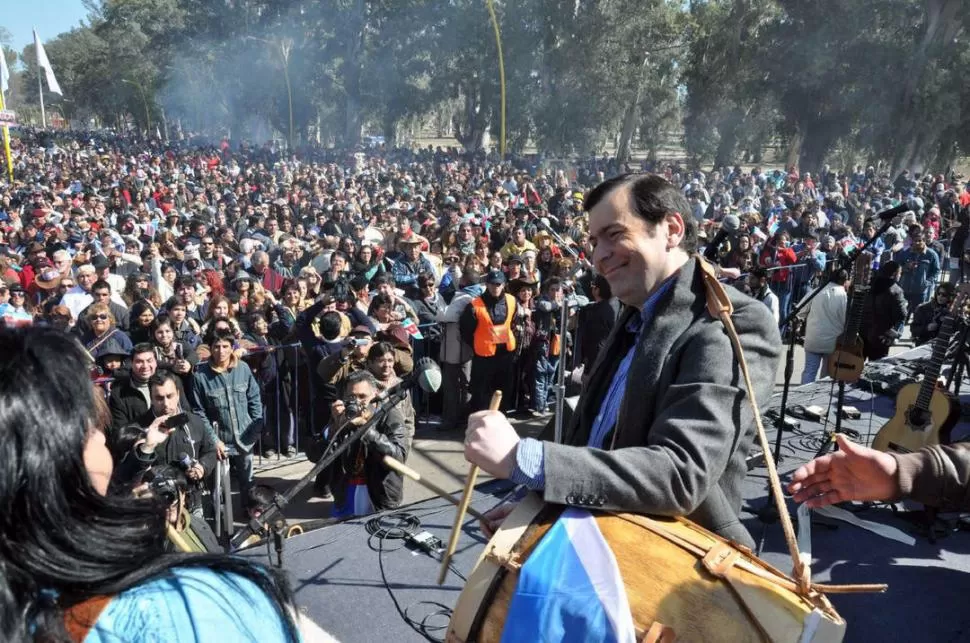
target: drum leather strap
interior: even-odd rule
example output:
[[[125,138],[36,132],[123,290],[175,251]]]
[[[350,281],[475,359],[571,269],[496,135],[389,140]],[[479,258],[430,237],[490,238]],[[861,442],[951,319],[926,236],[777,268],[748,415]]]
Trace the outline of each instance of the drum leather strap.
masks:
[[[747,365],[738,334],[732,320],[733,306],[723,285],[718,281],[713,266],[698,255],[697,260],[704,281],[707,309],[712,317],[721,321],[730,340],[745,384],[748,399],[753,413],[759,440],[764,456],[772,496],[780,518],[786,543],[793,562],[793,574],[797,593],[806,597],[815,592],[885,591],[886,585],[860,585],[834,586],[813,586],[811,582],[811,572],[810,565],[801,559],[794,528],[786,504],[776,466],[763,424]]]

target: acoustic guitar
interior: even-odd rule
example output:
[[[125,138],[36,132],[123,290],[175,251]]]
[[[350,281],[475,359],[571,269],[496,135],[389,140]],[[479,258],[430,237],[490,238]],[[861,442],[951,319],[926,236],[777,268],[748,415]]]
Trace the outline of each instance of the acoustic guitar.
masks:
[[[947,314],[942,320],[939,332],[932,345],[932,355],[921,382],[908,384],[899,391],[896,398],[896,409],[893,417],[880,429],[872,443],[872,448],[886,452],[906,453],[916,451],[925,446],[948,443],[951,430],[960,417],[960,403],[939,385],[938,379],[950,345],[950,341],[957,325],[956,321],[960,316],[970,294],[970,286],[962,285],[956,294]]]
[[[857,382],[861,376],[865,363],[863,341],[859,333],[862,321],[864,304],[869,288],[873,255],[865,251],[857,256],[854,263],[850,297],[843,332],[837,340],[836,345],[827,362],[827,373],[834,380],[841,382]]]

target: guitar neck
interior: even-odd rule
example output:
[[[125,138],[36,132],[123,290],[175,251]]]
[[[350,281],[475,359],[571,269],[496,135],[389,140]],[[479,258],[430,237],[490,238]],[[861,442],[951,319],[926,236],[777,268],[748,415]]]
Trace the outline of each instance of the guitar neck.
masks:
[[[933,341],[931,357],[917,396],[916,406],[922,410],[928,410],[941,370],[947,354],[951,338],[955,329],[954,319],[952,315],[947,315],[943,320],[938,335]]]
[[[868,287],[853,287],[850,299],[847,316],[843,332],[840,339],[843,344],[852,342],[858,336],[862,321],[865,299],[868,291]]]

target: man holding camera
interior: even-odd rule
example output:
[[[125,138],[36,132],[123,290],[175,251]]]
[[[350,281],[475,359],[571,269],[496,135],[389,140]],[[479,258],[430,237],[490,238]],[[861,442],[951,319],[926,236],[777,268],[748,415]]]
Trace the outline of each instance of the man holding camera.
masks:
[[[154,466],[168,464],[182,470],[188,482],[187,509],[194,517],[202,519],[202,500],[205,476],[215,469],[217,456],[215,444],[198,416],[181,410],[179,387],[174,374],[163,370],[153,375],[149,381],[150,409],[136,420],[136,426],[144,434],[119,463],[116,473],[116,482],[124,483],[140,478],[145,471]]]
[[[406,419],[400,404],[387,409],[382,418],[364,434],[360,441],[352,446],[335,464],[332,483],[334,499],[333,512],[334,517],[362,515],[399,507],[403,497],[403,476],[385,467],[383,463],[384,456],[390,456],[402,462],[406,461],[408,450]],[[367,370],[359,370],[349,375],[344,382],[342,398],[332,404],[332,419],[327,431],[328,440],[334,440],[338,433],[352,432],[365,423],[377,409],[374,404],[380,389],[375,376]]]

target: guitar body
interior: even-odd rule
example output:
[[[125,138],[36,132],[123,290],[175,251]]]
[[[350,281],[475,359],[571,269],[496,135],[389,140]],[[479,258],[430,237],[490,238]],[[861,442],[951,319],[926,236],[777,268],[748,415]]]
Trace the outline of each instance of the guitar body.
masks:
[[[950,432],[960,417],[960,407],[958,402],[939,387],[935,387],[930,400],[928,413],[916,407],[921,385],[913,382],[903,387],[897,395],[895,415],[879,431],[873,440],[872,448],[886,452],[914,452],[926,446],[949,443]]]
[[[860,337],[856,336],[847,342],[840,340],[837,344],[835,349],[827,359],[827,373],[833,380],[853,383],[859,380],[863,371],[865,363],[863,342]]]

